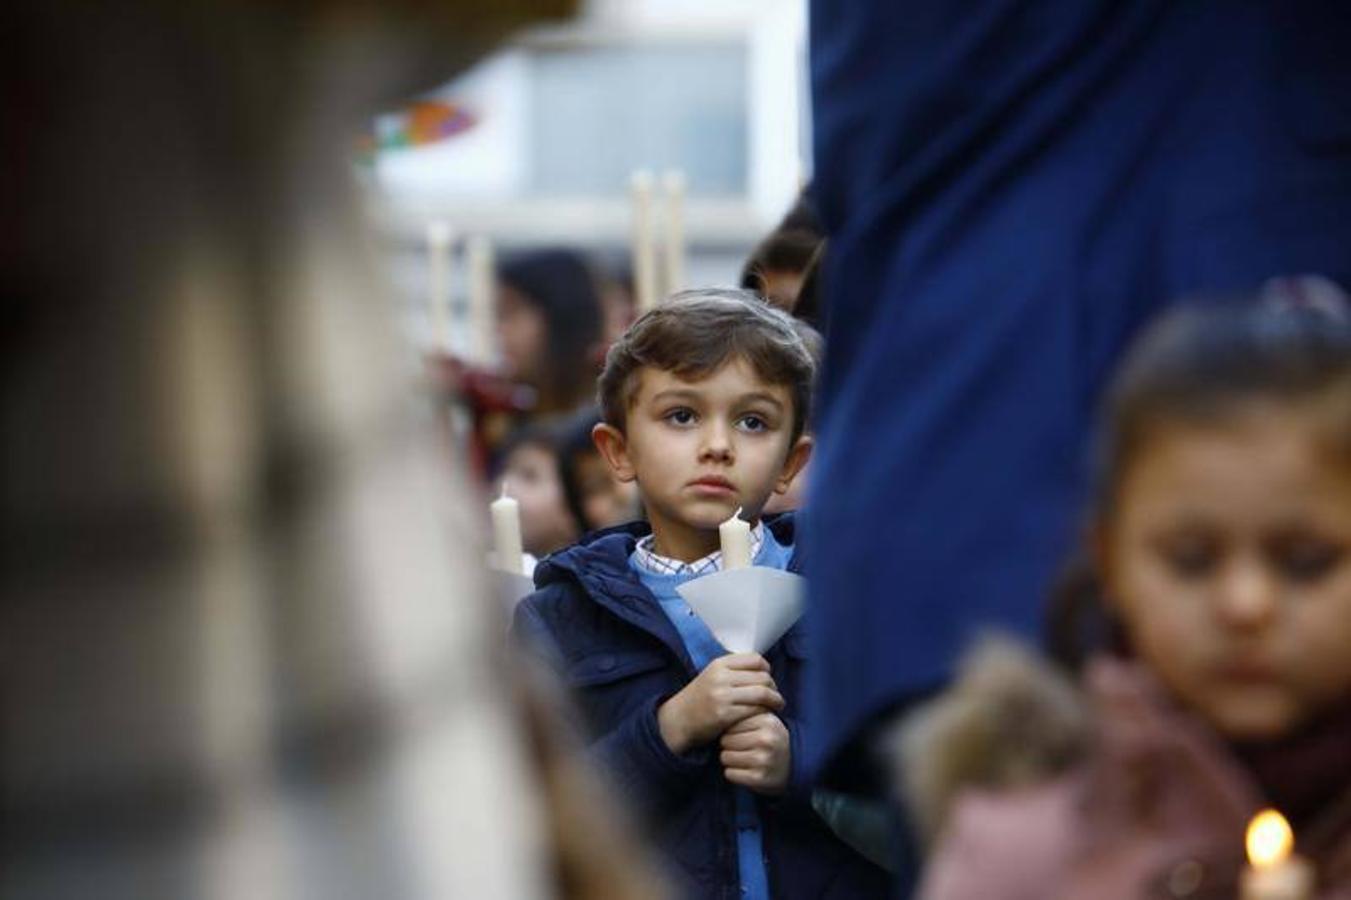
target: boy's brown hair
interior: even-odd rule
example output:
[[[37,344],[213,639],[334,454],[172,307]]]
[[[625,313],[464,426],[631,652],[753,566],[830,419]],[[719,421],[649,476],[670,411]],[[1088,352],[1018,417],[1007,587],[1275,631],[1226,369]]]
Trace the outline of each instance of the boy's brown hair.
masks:
[[[604,369],[598,380],[598,398],[605,422],[622,431],[638,386],[638,376],[643,367],[667,371],[690,381],[711,375],[732,358],[743,358],[766,383],[788,387],[794,404],[792,440],[803,434],[809,414],[819,338],[810,328],[745,290],[720,288],[682,291],[636,320],[608,352]]]

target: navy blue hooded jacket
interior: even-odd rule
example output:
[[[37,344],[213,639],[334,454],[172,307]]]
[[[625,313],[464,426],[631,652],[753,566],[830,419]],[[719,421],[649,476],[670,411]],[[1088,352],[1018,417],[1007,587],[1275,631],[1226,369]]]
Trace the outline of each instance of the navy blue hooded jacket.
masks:
[[[715,743],[678,757],[663,742],[657,723],[657,707],[697,676],[676,628],[628,564],[637,539],[651,530],[644,522],[603,530],[541,562],[535,572],[537,591],[518,604],[513,627],[516,635],[556,666],[576,697],[591,735],[593,756],[630,803],[646,818],[662,849],[684,875],[687,895],[700,898],[738,897],[738,880],[733,787],[723,777]],[[803,774],[801,700],[805,641],[799,623],[765,654],[786,707],[780,715],[790,732],[792,763],[788,793],[779,798],[758,798],[771,892],[775,898],[858,898],[887,896],[886,875],[839,841],[813,812]],[[782,545],[793,544],[793,520],[788,514],[764,520]],[[800,571],[800,558],[795,554],[788,570]]]

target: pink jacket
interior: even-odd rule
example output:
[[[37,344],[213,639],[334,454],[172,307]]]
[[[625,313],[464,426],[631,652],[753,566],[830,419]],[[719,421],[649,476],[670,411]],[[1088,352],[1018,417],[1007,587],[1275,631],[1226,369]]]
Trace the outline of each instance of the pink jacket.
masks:
[[[1243,859],[1243,835],[1250,816],[1264,805],[1256,783],[1215,735],[1194,718],[1168,703],[1152,678],[1137,665],[1101,659],[1090,667],[1086,680],[1096,736],[1085,759],[1051,781],[1009,790],[969,789],[956,793],[918,894],[926,900],[1057,900],[1061,898],[1236,898]],[[1319,898],[1351,898],[1351,790],[1345,790],[1324,814],[1297,835],[1297,850],[1317,865]],[[1351,789],[1351,761],[1348,757],[1346,786]]]

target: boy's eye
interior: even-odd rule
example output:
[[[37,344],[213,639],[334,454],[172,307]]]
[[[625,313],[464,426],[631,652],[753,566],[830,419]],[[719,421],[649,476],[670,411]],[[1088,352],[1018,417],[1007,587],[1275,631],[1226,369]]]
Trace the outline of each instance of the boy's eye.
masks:
[[[751,432],[758,432],[766,430],[769,427],[767,421],[758,415],[748,414],[740,418],[737,424],[744,430]]]
[[[692,424],[695,419],[695,415],[693,411],[687,408],[677,408],[666,413],[663,417],[666,421],[676,425],[685,425]]]

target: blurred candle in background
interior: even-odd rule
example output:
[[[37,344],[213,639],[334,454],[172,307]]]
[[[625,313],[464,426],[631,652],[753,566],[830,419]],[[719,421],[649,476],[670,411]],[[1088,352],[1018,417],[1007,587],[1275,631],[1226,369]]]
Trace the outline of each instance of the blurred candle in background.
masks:
[[[450,349],[451,322],[451,256],[450,252],[453,236],[451,227],[445,221],[432,221],[427,226],[429,303],[432,321],[432,347],[445,352]]]
[[[657,300],[657,280],[655,242],[653,222],[653,177],[650,171],[640,170],[632,174],[630,184],[632,215],[632,258],[633,280],[637,311],[641,314],[655,307]]]
[[[684,288],[685,244],[684,211],[686,187],[685,174],[679,170],[667,170],[662,179],[666,213],[665,248],[665,268],[666,282],[662,293],[667,296]]]

